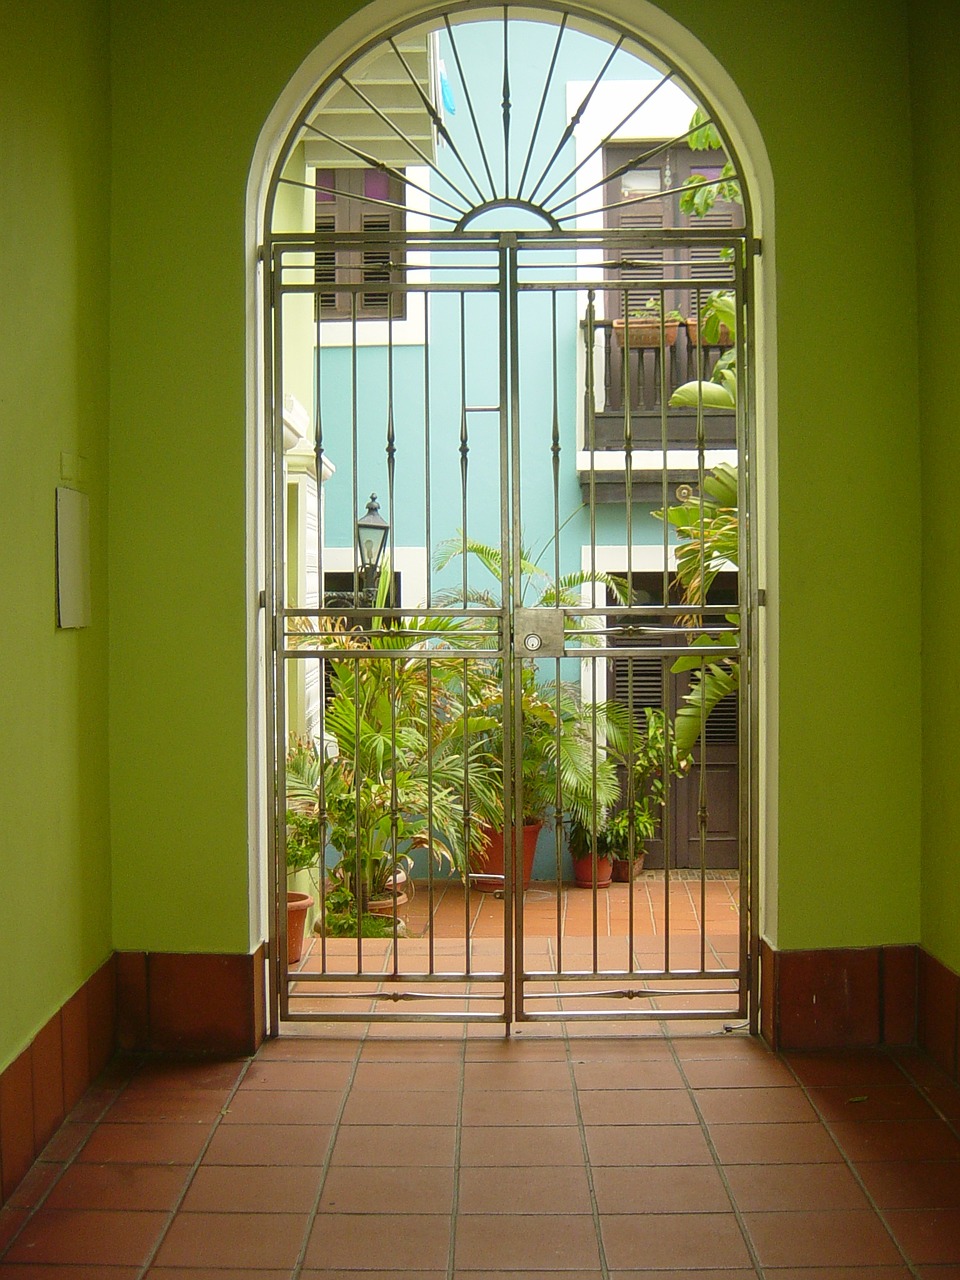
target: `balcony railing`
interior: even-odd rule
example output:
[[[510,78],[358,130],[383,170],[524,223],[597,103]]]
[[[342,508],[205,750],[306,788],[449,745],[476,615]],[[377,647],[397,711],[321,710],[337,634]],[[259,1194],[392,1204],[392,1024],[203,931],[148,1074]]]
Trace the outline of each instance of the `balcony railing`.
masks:
[[[663,442],[662,403],[684,382],[710,378],[718,360],[730,344],[698,344],[694,324],[677,323],[673,342],[669,341],[672,326],[668,326],[663,354],[657,337],[655,346],[633,346],[626,348],[613,320],[596,320],[593,327],[593,352],[587,347],[587,360],[594,356],[596,370],[593,415],[595,431],[593,446],[598,450],[620,450],[624,449],[625,401],[629,405],[631,442],[634,449],[661,449]],[[736,447],[735,411],[703,408],[706,445],[712,449]],[[667,407],[667,446],[674,449],[695,447],[697,432],[697,409]],[[590,331],[586,325],[581,326],[585,344],[590,344]],[[585,440],[585,447],[590,448],[591,440]]]

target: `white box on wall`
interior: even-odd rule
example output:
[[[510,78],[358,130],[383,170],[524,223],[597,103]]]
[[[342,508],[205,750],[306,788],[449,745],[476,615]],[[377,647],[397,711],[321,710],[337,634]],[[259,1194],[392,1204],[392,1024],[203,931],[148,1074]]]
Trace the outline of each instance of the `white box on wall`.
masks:
[[[91,618],[90,594],[89,495],[64,487],[58,487],[56,491],[56,547],[58,627],[63,628],[79,628],[89,626]]]

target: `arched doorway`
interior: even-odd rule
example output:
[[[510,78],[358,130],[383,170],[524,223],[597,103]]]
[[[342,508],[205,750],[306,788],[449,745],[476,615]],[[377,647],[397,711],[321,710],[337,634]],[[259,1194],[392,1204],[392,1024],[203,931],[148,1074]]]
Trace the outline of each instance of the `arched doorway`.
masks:
[[[282,144],[269,184],[263,240],[271,556],[266,606],[272,619],[274,974],[275,1018],[538,1020],[562,1018],[742,1018],[749,1014],[753,941],[756,692],[746,675],[754,650],[755,550],[748,542],[754,430],[754,229],[747,188],[724,124],[660,51],[575,12],[470,8],[398,26],[338,67],[312,92]],[[305,960],[287,962],[286,853],[312,866],[318,924]],[[606,854],[620,842],[627,867],[625,884],[607,888]],[[582,890],[572,889],[574,853],[585,855]],[[505,865],[491,862],[501,829]]]

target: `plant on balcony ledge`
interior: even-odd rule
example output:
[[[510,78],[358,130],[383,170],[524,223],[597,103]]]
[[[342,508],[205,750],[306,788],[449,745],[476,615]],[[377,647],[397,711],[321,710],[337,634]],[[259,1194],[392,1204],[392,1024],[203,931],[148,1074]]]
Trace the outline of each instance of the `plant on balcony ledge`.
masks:
[[[628,311],[626,319],[613,319],[613,329],[620,347],[627,346],[632,349],[641,348],[656,348],[660,346],[662,328],[665,345],[672,346],[676,341],[682,317],[679,311],[672,310],[663,315],[660,297],[649,298],[642,308],[635,308]]]
[[[697,345],[699,335],[700,345],[727,348],[735,346],[736,324],[733,293],[724,290],[712,292],[701,304],[699,316],[688,317],[684,322],[691,345]]]
[[[718,339],[722,329],[728,330],[730,348],[718,359],[709,380],[695,380],[682,384],[671,396],[669,402],[670,407],[735,409],[737,404],[737,373],[735,344],[737,327],[736,305],[733,293],[721,290],[712,292],[702,305],[700,317],[703,329],[703,341],[709,344],[712,339]],[[723,345],[717,341],[712,345]]]

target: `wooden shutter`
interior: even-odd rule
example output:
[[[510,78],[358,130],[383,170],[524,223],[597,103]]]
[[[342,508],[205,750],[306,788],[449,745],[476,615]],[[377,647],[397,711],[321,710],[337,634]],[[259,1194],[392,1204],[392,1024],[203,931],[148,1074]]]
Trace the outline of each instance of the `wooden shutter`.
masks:
[[[363,250],[361,268],[363,282],[389,284],[392,278],[390,263],[391,254],[389,246],[384,245]],[[364,316],[375,315],[387,317],[390,304],[390,289],[364,291],[361,297],[361,311]],[[362,217],[363,231],[388,232],[392,229],[390,217],[378,214],[370,214],[363,212]],[[394,293],[392,314],[396,316],[398,301],[402,309],[403,295]]]
[[[315,309],[321,317],[335,317],[338,313],[337,293],[335,287],[337,280],[337,267],[335,250],[331,248],[318,248],[315,254],[314,279],[317,286],[327,285],[332,287],[317,293]],[[335,232],[336,228],[335,216],[318,213],[315,228],[317,232]]]
[[[403,209],[390,206],[404,204],[404,188],[399,180],[370,169],[318,170],[316,174],[316,203],[315,230],[318,234],[352,232],[393,232],[403,230]],[[352,315],[351,295],[341,290],[321,288],[328,285],[377,283],[385,287],[358,294],[357,315],[360,319],[404,318],[405,313],[405,294],[388,289],[391,282],[402,280],[403,274],[391,269],[391,251],[388,245],[352,250],[324,246],[320,243],[315,253],[314,283],[321,287],[316,297],[315,309],[321,319],[346,319]],[[373,198],[391,202],[380,206],[372,203]]]
[[[645,725],[644,708],[660,709],[663,704],[663,666],[660,657],[643,658],[613,659],[613,700],[632,711],[634,719],[641,728]]]
[[[675,165],[676,171],[675,186],[691,177],[718,178],[726,161],[726,155],[718,150],[692,152],[687,148],[678,150]],[[704,216],[678,215],[677,225],[722,232],[743,226],[743,209],[733,202],[718,200]],[[689,274],[693,280],[708,278],[715,282],[719,276],[733,287],[734,281],[733,263],[719,263],[717,251],[714,247],[692,245],[689,251]],[[697,316],[697,293],[702,304],[717,285],[713,283],[710,287],[699,291],[691,289],[684,301],[685,315]]]
[[[664,671],[662,658],[652,655],[629,658],[612,658],[610,665],[612,699],[630,710],[639,727],[645,728],[644,708],[661,709],[664,705]],[[636,571],[632,576],[632,589],[635,601],[654,605],[662,602],[662,574]],[[636,638],[631,636],[626,626],[628,619],[621,615],[614,614],[608,618],[608,626],[625,626],[624,632],[612,636],[610,640],[611,647],[631,647],[637,644]]]
[[[643,286],[648,282],[652,284],[663,280],[665,256],[663,246],[643,245],[638,241],[637,250],[625,253],[628,264],[612,269],[607,273],[623,287],[609,300],[607,308],[608,318],[623,318],[625,296],[627,310],[631,312],[642,309],[649,300],[660,297],[660,289]],[[614,206],[629,198],[633,177],[637,194],[651,194],[662,189],[665,182],[660,157],[639,165],[634,171],[607,180],[604,187],[604,206]],[[660,230],[667,224],[667,202],[663,199],[645,199],[621,208],[607,208],[605,223],[610,228],[641,231]],[[632,143],[607,147],[604,151],[604,166],[607,173],[619,168],[648,149],[650,144]]]

